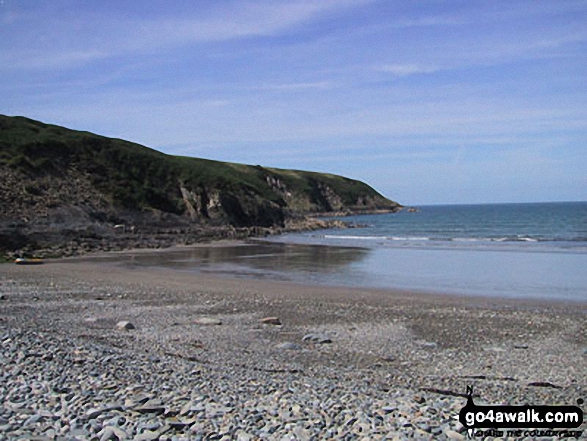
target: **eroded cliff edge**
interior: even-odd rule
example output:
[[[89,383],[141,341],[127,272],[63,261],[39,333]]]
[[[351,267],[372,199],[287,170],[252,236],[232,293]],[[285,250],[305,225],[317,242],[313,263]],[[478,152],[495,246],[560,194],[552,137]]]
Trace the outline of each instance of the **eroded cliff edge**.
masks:
[[[297,229],[326,227],[321,221],[309,219],[311,215],[392,212],[402,208],[399,204],[385,198],[365,183],[335,175],[302,171],[278,169],[167,155],[138,144],[47,124],[22,117],[0,116],[0,253],[42,252],[57,255],[70,254],[99,249],[120,249],[134,247],[155,247],[194,243],[205,239],[246,237]]]

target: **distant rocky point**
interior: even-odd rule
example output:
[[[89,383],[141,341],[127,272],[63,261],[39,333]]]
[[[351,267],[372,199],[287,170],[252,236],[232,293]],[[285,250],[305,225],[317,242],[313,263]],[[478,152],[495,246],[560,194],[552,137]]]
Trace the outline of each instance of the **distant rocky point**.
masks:
[[[51,125],[25,118],[0,115],[0,254],[70,255],[90,251],[169,246],[222,238],[241,238],[301,229],[324,228],[333,224],[314,218],[319,215],[342,215],[379,212],[393,212],[402,208],[399,204],[387,199],[365,183],[331,174],[279,169],[168,155],[134,143]]]

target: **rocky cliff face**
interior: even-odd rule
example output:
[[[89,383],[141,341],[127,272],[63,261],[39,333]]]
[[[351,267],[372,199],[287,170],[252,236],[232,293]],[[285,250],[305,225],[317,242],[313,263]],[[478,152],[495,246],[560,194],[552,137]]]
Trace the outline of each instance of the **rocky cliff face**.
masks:
[[[93,243],[91,249],[100,248],[123,235],[138,239],[131,246],[156,245],[158,237],[165,237],[160,246],[192,242],[204,237],[229,237],[271,232],[292,227],[292,222],[311,214],[347,214],[380,211],[394,211],[401,207],[363,183],[334,175],[250,166],[191,158],[174,157],[131,143],[49,125],[19,117],[0,116],[0,248],[6,251],[45,248],[73,241],[82,244]]]

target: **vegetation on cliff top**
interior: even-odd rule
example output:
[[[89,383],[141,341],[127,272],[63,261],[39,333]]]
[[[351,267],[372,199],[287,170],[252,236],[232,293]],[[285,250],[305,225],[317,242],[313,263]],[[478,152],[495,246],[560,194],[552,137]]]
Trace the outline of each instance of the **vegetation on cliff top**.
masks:
[[[173,156],[130,142],[47,124],[22,117],[0,116],[0,166],[10,168],[34,180],[44,176],[63,177],[69,169],[82,173],[89,178],[92,186],[103,195],[113,207],[126,210],[157,210],[178,215],[186,214],[188,209],[182,187],[194,192],[213,191],[220,195],[219,204],[225,206],[225,211],[231,211],[229,206],[240,205],[236,210],[247,212],[251,203],[265,205],[282,210],[287,214],[305,214],[315,212],[377,210],[395,209],[397,204],[388,200],[362,182],[330,174],[268,168],[186,157]],[[246,216],[228,216],[228,222],[237,225],[255,225],[260,219],[243,220]],[[265,223],[269,225],[280,221],[274,218]],[[38,191],[31,185],[30,192]]]

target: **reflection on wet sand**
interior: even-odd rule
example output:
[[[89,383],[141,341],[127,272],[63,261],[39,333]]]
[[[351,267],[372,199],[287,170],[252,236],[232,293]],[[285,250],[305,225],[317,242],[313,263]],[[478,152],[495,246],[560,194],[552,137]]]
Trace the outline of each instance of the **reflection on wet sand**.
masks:
[[[76,259],[76,261],[90,260],[123,267],[130,270],[149,268],[233,278],[244,278],[294,282],[302,284],[413,290],[433,294],[441,293],[509,298],[538,298],[565,301],[586,301],[587,273],[583,270],[587,265],[587,254],[566,253],[508,252],[491,251],[393,248],[366,248],[253,241],[204,245],[179,249],[151,250],[117,253]]]
[[[131,252],[92,258],[92,260],[98,260],[125,266],[131,269],[135,267],[150,267],[211,274],[219,274],[236,277],[267,278],[277,280],[292,280],[302,281],[307,276],[325,277],[329,279],[343,274],[349,265],[364,260],[370,249],[274,243],[240,243],[240,244],[217,246],[216,245],[149,252],[145,251]]]

